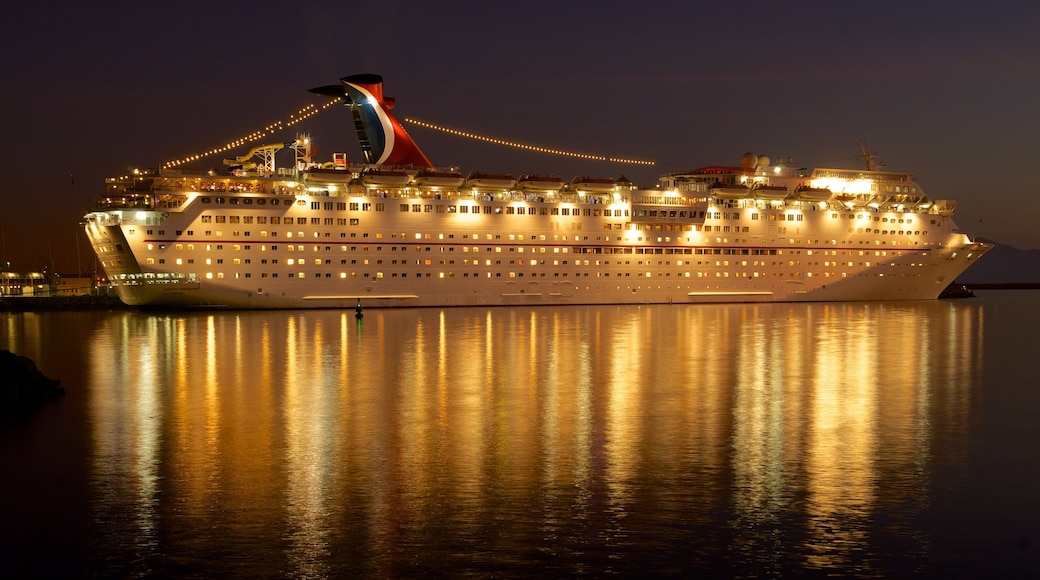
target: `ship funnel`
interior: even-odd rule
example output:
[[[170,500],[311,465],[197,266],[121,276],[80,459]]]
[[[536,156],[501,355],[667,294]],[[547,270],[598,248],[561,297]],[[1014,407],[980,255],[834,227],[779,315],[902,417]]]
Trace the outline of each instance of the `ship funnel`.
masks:
[[[434,167],[390,111],[395,107],[395,99],[383,95],[382,77],[374,74],[359,74],[340,78],[341,85],[331,85],[310,89],[312,93],[339,98],[350,108],[364,157],[367,163],[381,165],[401,165],[417,167]]]

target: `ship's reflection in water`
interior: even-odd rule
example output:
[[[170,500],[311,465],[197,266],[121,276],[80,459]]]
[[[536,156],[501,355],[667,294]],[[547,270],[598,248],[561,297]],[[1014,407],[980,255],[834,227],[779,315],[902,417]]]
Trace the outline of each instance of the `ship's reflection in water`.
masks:
[[[735,574],[804,569],[869,574],[928,568],[932,541],[914,522],[933,491],[937,453],[945,473],[957,473],[963,460],[971,390],[981,371],[983,307],[967,303],[907,303],[471,309],[368,311],[359,323],[350,312],[113,313],[91,336],[90,406],[93,441],[91,472],[98,548],[111,572],[293,576],[460,574],[678,573],[709,569]]]

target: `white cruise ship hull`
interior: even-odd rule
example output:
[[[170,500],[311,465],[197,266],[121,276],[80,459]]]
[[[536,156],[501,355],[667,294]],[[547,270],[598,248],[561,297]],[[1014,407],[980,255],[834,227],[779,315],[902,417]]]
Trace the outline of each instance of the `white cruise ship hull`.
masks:
[[[641,204],[636,202],[662,200],[659,190],[629,191],[618,201],[560,201],[509,193],[494,197],[438,193],[436,197],[392,197],[173,193],[184,202],[160,209],[98,210],[85,216],[88,236],[120,298],[128,304],[146,306],[245,308],[323,308],[384,307],[885,300],[933,299],[989,248],[958,232],[950,217],[927,213],[857,211],[800,202],[674,198],[673,203]],[[893,223],[892,231],[850,225]]]

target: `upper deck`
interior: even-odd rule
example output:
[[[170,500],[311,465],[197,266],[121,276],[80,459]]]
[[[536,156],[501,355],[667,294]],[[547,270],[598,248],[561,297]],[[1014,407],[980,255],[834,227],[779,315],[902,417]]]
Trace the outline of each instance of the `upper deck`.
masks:
[[[178,169],[164,169],[156,173],[138,173],[106,180],[106,191],[98,200],[93,210],[124,208],[174,209],[184,204],[191,194],[218,196],[225,199],[277,196],[307,196],[336,197],[470,199],[482,201],[570,203],[577,204],[691,205],[711,201],[758,200],[798,206],[807,203],[826,203],[851,208],[951,215],[957,204],[949,200],[930,201],[911,173],[827,168],[809,170],[781,164],[753,168],[714,166],[663,175],[653,189],[637,189],[631,182],[576,177],[572,182],[547,178],[530,188],[521,180],[474,178],[465,178],[454,168],[438,170],[436,179],[424,179],[424,173],[414,168],[355,164],[336,169],[309,168],[298,171],[284,168],[263,174],[229,171]]]

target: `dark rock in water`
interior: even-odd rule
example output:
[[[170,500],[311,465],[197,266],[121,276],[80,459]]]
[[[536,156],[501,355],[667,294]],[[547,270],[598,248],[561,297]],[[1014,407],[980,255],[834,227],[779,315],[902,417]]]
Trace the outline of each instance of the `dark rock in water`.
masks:
[[[0,414],[41,404],[64,394],[64,388],[60,386],[60,380],[46,377],[31,359],[18,355],[6,350],[0,350]]]

